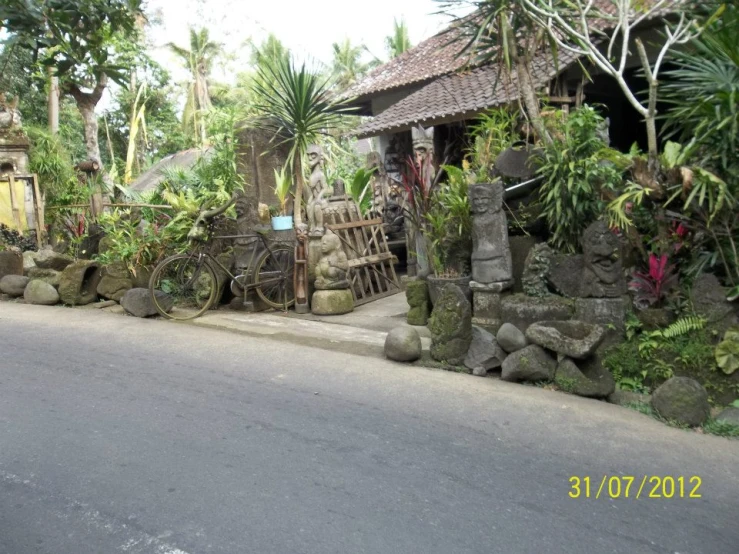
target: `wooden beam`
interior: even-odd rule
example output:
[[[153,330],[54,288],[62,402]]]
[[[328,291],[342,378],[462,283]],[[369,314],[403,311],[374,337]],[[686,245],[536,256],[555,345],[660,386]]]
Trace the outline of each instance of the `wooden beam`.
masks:
[[[37,174],[33,174],[32,178],[33,188],[34,205],[36,218],[36,226],[37,246],[39,249],[42,245],[45,228],[44,215],[45,217],[44,211],[43,200],[41,196]]]

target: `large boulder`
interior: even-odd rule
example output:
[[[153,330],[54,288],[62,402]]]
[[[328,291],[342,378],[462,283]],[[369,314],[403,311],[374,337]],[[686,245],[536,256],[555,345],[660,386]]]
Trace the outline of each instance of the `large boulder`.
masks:
[[[26,285],[24,292],[24,299],[26,303],[40,305],[54,305],[58,303],[60,299],[58,292],[53,286],[41,280],[33,279]]]
[[[579,359],[583,359],[593,354],[605,335],[605,327],[576,320],[568,321],[544,321],[530,325],[526,331],[526,338],[533,343],[568,357]]]
[[[0,279],[8,275],[24,275],[23,264],[23,256],[19,251],[11,250],[7,250],[3,251],[0,251]]]
[[[615,381],[611,373],[594,359],[589,363],[581,363],[579,368],[571,358],[563,357],[558,364],[555,377],[555,381],[563,390],[579,396],[594,398],[606,398],[615,391]]]
[[[101,273],[101,279],[97,287],[97,293],[101,297],[119,302],[125,293],[134,287],[133,281],[125,265],[121,264],[113,264],[103,267]]]
[[[6,275],[0,279],[0,292],[8,295],[12,297],[18,297],[23,296],[25,288],[30,280],[29,278],[21,275]]]
[[[50,269],[58,271],[61,271],[74,262],[73,258],[55,251],[50,247],[46,247],[39,251],[34,258],[36,266],[41,269]]]
[[[736,307],[736,303],[726,301],[727,291],[713,274],[702,274],[694,280],[690,295],[691,303],[696,313],[707,319],[718,332],[722,333],[731,326],[739,323],[739,311]]]
[[[463,364],[472,371],[474,375],[483,376],[490,370],[500,367],[507,355],[498,344],[494,336],[487,331],[477,326],[472,326],[472,340]]]
[[[387,335],[384,346],[384,350],[386,357],[394,361],[407,362],[415,361],[421,357],[422,349],[421,339],[418,332],[411,327],[406,326],[403,326],[392,329]]]
[[[96,262],[85,260],[79,260],[66,267],[62,272],[60,278],[59,291],[60,297],[63,303],[71,306],[91,304],[98,299],[97,289],[100,279],[100,267]]]
[[[451,284],[444,287],[435,304],[429,323],[429,328],[432,336],[431,355],[433,359],[453,365],[461,365],[466,357],[472,338],[471,307],[465,295],[457,286]]]
[[[511,353],[519,350],[529,345],[529,341],[525,337],[524,333],[519,330],[516,326],[510,323],[504,323],[498,331],[496,336],[497,342],[504,351]]]
[[[424,280],[416,280],[407,282],[406,297],[409,308],[407,316],[407,324],[417,326],[425,326],[428,322],[430,307],[429,309],[430,301],[428,285]]]
[[[699,426],[707,420],[710,414],[710,407],[706,390],[696,380],[686,377],[673,377],[656,389],[652,396],[652,407],[661,417],[691,426]]]
[[[721,412],[716,418],[716,421],[720,423],[729,424],[739,427],[739,407],[728,407]]]
[[[35,267],[28,271],[27,276],[32,280],[40,280],[57,288],[59,287],[60,283],[61,272],[51,269],[43,269]]]
[[[509,354],[502,364],[502,370],[501,377],[503,380],[516,382],[523,381],[537,382],[538,381],[549,381],[554,377],[557,364],[556,360],[551,356],[542,348],[536,345],[531,345],[510,354]]]
[[[126,292],[120,300],[120,304],[128,314],[142,318],[150,317],[159,314],[151,299],[149,289],[141,288],[133,288]],[[162,291],[155,291],[159,304],[168,311],[172,309],[173,303],[171,297]]]

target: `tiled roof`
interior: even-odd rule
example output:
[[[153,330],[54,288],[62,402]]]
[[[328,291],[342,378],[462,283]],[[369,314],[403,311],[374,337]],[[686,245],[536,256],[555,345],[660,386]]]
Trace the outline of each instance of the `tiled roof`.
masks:
[[[471,65],[469,56],[459,56],[464,41],[459,42],[461,32],[452,26],[445,30],[424,41],[405,53],[374,69],[343,93],[342,98],[351,98],[356,102],[360,102],[383,91],[403,88],[415,84],[423,83],[435,78],[455,72]],[[663,16],[677,9],[677,5],[687,0],[668,0],[664,8],[652,15],[652,19]],[[597,6],[605,12],[613,14],[616,9],[613,0],[595,0]],[[593,27],[605,28],[613,23],[602,20],[592,19]],[[659,0],[644,0],[648,2],[656,2]]]
[[[506,70],[495,64],[440,77],[396,103],[357,129],[356,135],[361,138],[374,136],[382,132],[400,132],[420,124],[426,126],[465,119],[473,116],[488,108],[508,103],[518,98],[518,79],[514,70],[509,77]],[[574,54],[560,50],[558,57],[558,65],[555,66],[551,53],[541,54],[533,63],[533,79],[535,87],[539,88],[575,62],[577,58]]]
[[[358,100],[381,91],[400,88],[416,83],[427,81],[431,79],[457,70],[465,66],[468,58],[458,56],[460,48],[459,43],[451,43],[454,36],[453,31],[444,31],[420,43],[410,50],[371,71],[358,82],[353,85],[341,95],[345,98],[354,98]]]

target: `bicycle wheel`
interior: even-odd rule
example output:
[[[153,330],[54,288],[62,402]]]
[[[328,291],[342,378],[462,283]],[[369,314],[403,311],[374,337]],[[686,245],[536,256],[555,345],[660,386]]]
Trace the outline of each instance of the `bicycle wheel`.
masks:
[[[266,252],[257,262],[254,274],[254,283],[258,296],[269,306],[276,309],[285,309],[291,306],[295,301],[293,279],[295,262],[293,249],[285,247],[276,247],[270,252]]]
[[[195,255],[181,254],[169,257],[159,264],[154,271],[150,280],[149,289],[152,301],[159,314],[169,319],[180,320],[186,320],[198,317],[206,311],[215,303],[218,290],[218,285],[216,274],[206,260],[201,260]],[[157,291],[165,292],[166,296],[156,295]]]

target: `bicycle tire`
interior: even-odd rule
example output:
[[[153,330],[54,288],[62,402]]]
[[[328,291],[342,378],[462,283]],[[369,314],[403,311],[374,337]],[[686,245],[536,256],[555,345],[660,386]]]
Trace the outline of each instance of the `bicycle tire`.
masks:
[[[158,313],[165,318],[175,320],[189,320],[200,316],[213,306],[215,302],[219,287],[215,271],[205,259],[200,259],[195,255],[179,254],[170,257],[161,262],[154,270],[149,283],[149,289],[150,297]],[[167,294],[168,300],[158,296],[155,291],[161,291]]]
[[[268,250],[258,260],[254,274],[254,283],[257,294],[267,305],[275,309],[287,309],[295,303],[293,279],[295,263],[294,258],[294,250],[287,247],[275,247],[270,254]],[[276,283],[270,283],[265,281],[273,281],[279,279]]]

